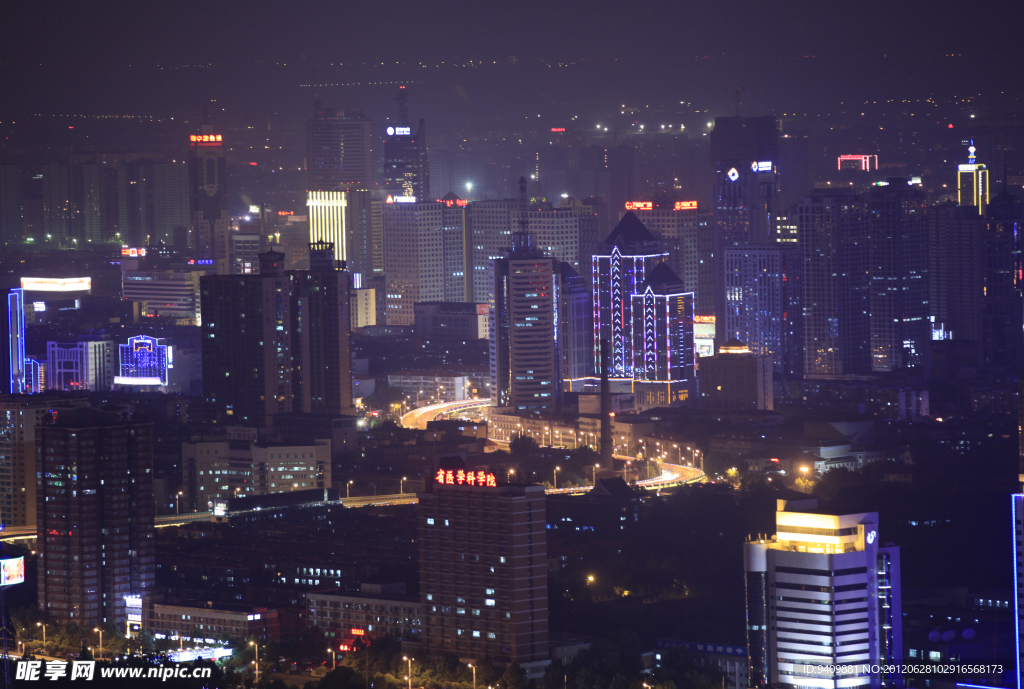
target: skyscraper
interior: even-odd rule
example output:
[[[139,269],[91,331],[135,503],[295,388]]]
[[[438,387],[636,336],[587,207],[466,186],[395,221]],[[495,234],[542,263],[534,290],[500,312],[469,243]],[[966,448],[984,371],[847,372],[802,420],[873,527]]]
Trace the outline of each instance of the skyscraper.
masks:
[[[1024,363],[1024,299],[1021,292],[1021,284],[1024,280],[1024,266],[1021,262],[1022,238],[1024,234],[1024,206],[1018,198],[1005,190],[994,198],[988,208],[985,238],[984,291],[982,301],[981,361],[986,365],[1004,367],[1012,371]]]
[[[592,259],[591,274],[593,289],[594,324],[593,329],[595,361],[599,361],[600,340],[608,340],[611,345],[610,377],[631,379],[634,360],[632,330],[633,322],[633,295],[638,294],[651,271],[660,263],[668,259],[668,254],[631,210],[624,215]]]
[[[189,244],[197,259],[226,259],[226,240],[230,227],[227,202],[227,180],[226,155],[222,133],[217,135],[208,120],[202,125],[200,134],[190,134],[189,162],[191,229],[192,234]]]
[[[656,264],[631,299],[632,372],[633,388],[639,407],[668,406],[688,400],[695,390],[693,323],[693,293],[686,292],[681,280],[665,262]]]
[[[420,557],[420,595],[424,608],[423,645],[431,652],[457,654],[459,658],[481,659],[486,657],[502,663],[517,662],[529,671],[542,668],[549,660],[545,496],[542,486],[518,485],[498,485],[494,475],[453,466],[439,468],[427,491],[419,495],[418,513]]]
[[[445,301],[445,262],[444,221],[445,203],[387,203],[384,208],[385,266],[384,274],[387,281],[387,320],[389,325],[412,325],[415,319],[414,306],[415,302]]]
[[[126,598],[148,594],[155,582],[152,425],[120,420],[116,415],[89,408],[56,411],[52,424],[38,426],[36,432],[38,484],[37,499],[37,546],[39,553],[38,598],[40,612],[52,623],[74,622],[85,627],[109,622],[121,626],[127,622]]]
[[[562,359],[561,375],[564,380],[593,377],[595,370],[593,336],[593,306],[591,285],[588,279],[578,273],[566,262],[561,263],[558,315],[561,322],[559,333],[561,341],[559,345]]]
[[[545,257],[534,245],[532,234],[518,231],[512,237],[512,247],[507,257],[493,261],[491,271],[494,277],[494,299],[489,327],[492,406],[509,407],[521,411],[557,410],[560,406],[562,387],[560,340],[561,319],[558,313],[561,261]]]
[[[415,133],[409,120],[405,87],[401,86],[398,96],[399,114],[397,121],[389,122],[386,132],[387,137],[384,141],[384,162],[382,186],[386,193],[393,196],[413,197],[421,202],[430,200],[429,164],[426,141],[425,120],[420,118]]]
[[[314,116],[306,124],[306,153],[307,191],[372,190],[376,185],[376,164],[374,122],[363,114],[363,110],[342,110],[325,108],[317,101]]]
[[[928,254],[929,316],[956,340],[967,340],[977,343],[981,340],[982,302],[985,294],[986,240],[986,224],[984,216],[979,215],[976,208],[947,202],[930,207],[928,213]]]
[[[957,178],[958,182],[958,205],[973,207],[979,215],[985,216],[989,200],[989,174],[985,165],[976,162],[976,149],[972,138],[968,151],[968,163],[959,165]]]
[[[794,501],[778,500],[775,536],[755,538],[744,545],[748,653],[750,686],[802,686],[797,680],[813,674],[819,687],[824,680],[831,686],[901,687],[904,679],[899,673],[870,672],[870,665],[892,666],[903,658],[899,547],[881,545],[877,513],[835,515],[818,511],[816,499]]]
[[[21,167],[17,165],[3,164],[0,168],[0,245],[8,246],[23,239]]]
[[[685,291],[692,292],[696,296],[699,291],[699,257],[698,239],[701,228],[709,222],[708,215],[698,211],[697,201],[680,201],[658,206],[656,202],[628,203],[637,217],[665,247],[669,252],[668,264],[682,281]]]

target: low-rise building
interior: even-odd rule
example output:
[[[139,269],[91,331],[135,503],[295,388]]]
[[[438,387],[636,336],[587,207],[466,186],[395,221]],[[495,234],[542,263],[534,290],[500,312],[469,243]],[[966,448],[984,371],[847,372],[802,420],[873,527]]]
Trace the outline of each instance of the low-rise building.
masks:
[[[412,400],[436,402],[453,402],[467,399],[470,387],[469,378],[460,372],[443,370],[402,370],[388,375],[388,386],[398,388]]]
[[[338,591],[308,592],[306,600],[309,624],[317,627],[336,644],[349,645],[358,637],[369,638],[389,637],[406,641],[418,641],[422,633],[423,606],[418,597],[398,594],[376,593],[372,594]]]
[[[277,610],[240,605],[220,604],[208,607],[154,603],[149,619],[143,621],[143,628],[148,630],[158,639],[180,638],[186,641],[204,641],[208,643],[226,636],[241,639],[257,638],[265,642],[279,642],[281,637]]]

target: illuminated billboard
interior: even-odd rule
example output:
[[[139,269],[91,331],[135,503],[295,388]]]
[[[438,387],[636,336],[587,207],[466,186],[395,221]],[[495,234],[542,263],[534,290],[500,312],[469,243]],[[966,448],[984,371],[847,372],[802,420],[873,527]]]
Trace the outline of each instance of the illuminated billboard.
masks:
[[[91,278],[87,277],[79,278],[39,278],[23,277],[21,280],[21,288],[27,291],[56,292],[65,292],[86,291],[91,290]]]
[[[143,247],[134,247],[122,246],[121,251],[121,256],[138,257],[145,257],[147,254],[147,248]]]
[[[771,172],[773,167],[771,161],[755,161],[751,163],[751,168],[753,172]]]
[[[841,171],[845,170],[878,171],[878,155],[854,155],[846,154],[838,156],[837,165],[837,169]]]
[[[411,127],[405,126],[393,127],[389,126],[386,131],[389,136],[411,136]]]
[[[204,135],[190,135],[190,146],[215,146],[223,143],[221,135],[208,134],[210,135],[202,134]]]
[[[115,376],[114,384],[143,386],[148,385],[167,385],[168,368],[173,368],[172,348],[161,343],[160,339],[141,335],[130,338],[127,344],[119,346],[120,362],[120,375]]]
[[[25,574],[24,557],[0,559],[0,587],[23,583],[25,579]]]
[[[627,201],[625,204],[625,210],[654,210],[653,202],[649,201]],[[672,210],[677,211],[684,210],[697,209],[698,205],[698,201],[678,201],[673,204]]]
[[[416,197],[412,196],[402,196],[388,195],[385,202],[390,204],[395,203],[416,203],[417,201]]]
[[[492,473],[486,473],[483,471],[450,470],[438,469],[435,476],[435,480],[437,484],[448,485],[463,485],[479,487],[496,487],[496,476]]]

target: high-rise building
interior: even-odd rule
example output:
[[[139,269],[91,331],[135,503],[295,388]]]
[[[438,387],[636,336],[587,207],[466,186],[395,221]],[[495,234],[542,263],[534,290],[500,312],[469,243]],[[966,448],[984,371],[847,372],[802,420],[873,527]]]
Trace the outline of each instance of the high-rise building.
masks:
[[[593,333],[594,360],[599,362],[600,340],[609,340],[611,348],[610,378],[632,379],[632,369],[635,358],[632,350],[633,342],[631,331],[633,323],[632,309],[633,305],[632,297],[640,292],[642,286],[655,266],[668,259],[668,254],[643,223],[630,211],[624,215],[592,259],[591,274],[594,316]]]
[[[714,167],[721,161],[733,159],[744,162],[748,167],[751,161],[777,161],[779,156],[779,142],[778,123],[774,116],[742,117],[738,116],[716,117],[710,135],[710,161]]]
[[[122,274],[122,291],[125,301],[141,302],[147,315],[173,318],[181,325],[197,325],[201,323],[200,277],[212,271],[212,266],[198,266],[189,266],[184,270],[161,270],[157,271],[137,270],[124,270]]]
[[[903,659],[899,547],[881,545],[878,513],[830,514],[818,510],[816,499],[794,501],[778,500],[774,537],[761,536],[744,544],[749,680],[752,687],[808,686],[807,679],[813,673],[815,686],[854,687],[902,687],[903,675],[892,671],[871,672],[871,666],[892,667]]]
[[[37,506],[36,445],[36,428],[51,420],[54,412],[88,404],[86,399],[64,399],[47,395],[41,398],[37,397],[28,398],[0,397],[0,522],[9,527],[36,525]]]
[[[64,164],[56,163],[52,163],[41,166],[42,182],[42,225],[43,233],[47,240],[58,244],[68,242],[71,238],[71,218],[72,212],[70,167]]]
[[[636,293],[631,296],[632,378],[637,405],[643,408],[672,405],[687,401],[695,388],[693,322],[693,294],[686,291],[681,279],[674,273],[667,263],[659,263],[650,271]]]
[[[753,354],[770,358],[777,373],[802,374],[803,359],[802,350],[800,296],[800,250],[796,247],[776,244],[730,247],[725,248],[722,255],[724,267],[724,313],[716,316],[717,338],[720,342],[735,339],[746,343]]]
[[[1003,367],[1009,370],[1017,369],[1024,361],[1024,301],[1021,291],[1024,274],[1024,266],[1021,261],[1024,232],[1024,207],[1019,198],[1005,191],[994,198],[988,208],[985,238],[984,288],[982,306],[981,360],[985,365]]]
[[[387,137],[384,141],[384,161],[382,185],[387,194],[394,196],[412,197],[421,202],[430,200],[429,162],[426,142],[425,119],[420,119],[415,132],[409,120],[405,87],[401,86],[398,94],[399,116],[397,120],[388,124],[386,131]]]
[[[307,207],[309,223],[309,242],[329,242],[335,247],[335,260],[345,262],[346,267],[353,273],[366,277],[376,272],[374,237],[376,218],[380,211],[380,203],[377,192],[364,189],[349,188],[345,190],[311,190],[307,192]]]
[[[985,165],[976,162],[976,148],[972,139],[968,148],[969,156],[968,163],[959,165],[957,178],[958,182],[958,205],[973,207],[978,214],[984,216],[989,202],[989,173]]]
[[[309,221],[309,241],[314,243],[325,242],[331,243],[335,251],[335,259],[341,261],[347,261],[348,235],[346,229],[348,193],[344,191],[325,191],[309,190],[307,194],[307,209]]]
[[[197,259],[222,259],[227,257],[217,248],[225,243],[230,226],[227,202],[227,182],[226,153],[222,134],[216,134],[212,125],[205,121],[200,133],[190,135],[189,164],[191,235],[189,246]]]
[[[117,353],[114,343],[108,339],[93,341],[77,341],[67,342],[51,341],[47,343],[47,357],[46,378],[47,388],[51,390],[70,391],[109,391],[114,383],[117,370]]]
[[[444,219],[445,203],[406,203],[387,203],[384,208],[385,266],[384,274],[387,281],[387,325],[413,325],[415,321],[414,304],[418,302],[445,301],[445,264]]]
[[[700,394],[699,403],[702,409],[721,411],[756,410],[773,410],[774,404],[773,381],[773,362],[769,357],[755,356],[746,345],[735,340],[730,340],[720,347],[714,356],[700,358],[698,362]]]
[[[75,623],[84,626],[112,623],[122,627],[127,621],[126,598],[145,596],[155,584],[153,468],[153,438],[151,425],[121,420],[116,415],[89,408],[56,411],[52,423],[36,427],[38,485],[37,494],[37,548],[39,552],[38,601],[40,612],[52,623]]]
[[[493,474],[453,467],[440,467],[429,489],[419,496],[420,595],[424,610],[422,643],[430,652],[455,654],[461,658],[476,659],[489,658],[502,663],[517,662],[529,672],[541,669],[549,660],[545,496],[542,486],[498,485]]]
[[[271,251],[260,255],[260,273],[256,275],[209,275],[201,277],[203,385],[204,393],[217,412],[236,424],[259,427],[268,427],[274,414],[293,411],[294,400],[291,279],[282,269],[284,254]]]
[[[567,262],[561,262],[558,316],[560,322],[559,333],[561,341],[559,345],[562,359],[561,368],[561,376],[563,380],[593,377],[595,370],[593,336],[593,297],[589,279],[579,274]]]
[[[489,327],[492,406],[514,408],[520,411],[558,410],[561,400],[562,385],[560,343],[561,319],[558,314],[561,262],[545,256],[533,243],[533,236],[527,232],[517,232],[512,237],[512,247],[507,257],[492,261],[490,273],[494,276],[494,299]]]
[[[196,146],[210,146],[209,153],[214,154],[218,143],[192,141],[192,166],[181,163],[162,163],[147,159],[130,161],[111,171],[113,175],[100,174],[101,193],[98,202],[99,232],[107,237],[113,236],[129,246],[136,247],[161,242],[185,249],[190,225],[190,204],[203,204],[205,191],[201,194],[194,187],[190,196],[190,174],[197,174]],[[226,205],[224,212],[225,223],[219,226],[224,236],[227,232]],[[202,207],[207,219],[212,208]],[[108,229],[103,230],[105,212]],[[112,215],[116,215],[116,222],[111,222]],[[218,182],[223,184],[223,175]]]
[[[1012,685],[1017,689],[1024,687],[1024,494],[1016,493],[1011,496],[1011,513],[1012,517],[1011,526],[1014,550],[1013,590],[1014,610],[1014,627],[1015,653],[1014,662],[1016,666],[1016,682]],[[1024,485],[1024,459],[1022,459],[1019,477],[1020,482]],[[1024,443],[1024,433],[1021,439]]]
[[[815,190],[798,204],[796,219],[803,261],[801,278],[802,292],[804,374],[809,377],[870,373],[870,343],[867,264],[868,246],[860,199],[852,191]]]
[[[22,240],[23,236],[22,207],[22,190],[21,169],[19,165],[5,164],[0,164],[0,245],[9,246]]]
[[[685,291],[698,295],[699,291],[699,259],[698,239],[701,228],[709,223],[709,215],[698,211],[697,201],[678,201],[659,206],[654,202],[632,202],[628,204],[639,219],[663,245],[669,252],[668,264],[682,280]]]
[[[209,276],[201,278],[203,318],[202,330],[203,388],[208,400],[214,404],[218,413],[238,424],[259,428],[270,427],[273,415],[297,412],[340,415],[352,412],[350,329],[350,273],[337,268],[331,243],[310,244],[310,271],[283,271],[284,254],[273,251],[260,253],[260,274]]]
[[[981,341],[982,301],[985,295],[986,239],[986,219],[978,213],[976,208],[960,206],[950,201],[932,206],[928,211],[928,252],[929,316],[934,319],[935,327],[940,326],[956,340]]]
[[[414,329],[417,340],[421,342],[444,343],[453,344],[488,338],[489,305],[485,304],[478,304],[463,302],[419,302],[414,305]]]
[[[341,110],[325,108],[317,101],[313,118],[307,122],[306,133],[307,191],[372,190],[376,187],[376,166],[374,122],[360,110]]]

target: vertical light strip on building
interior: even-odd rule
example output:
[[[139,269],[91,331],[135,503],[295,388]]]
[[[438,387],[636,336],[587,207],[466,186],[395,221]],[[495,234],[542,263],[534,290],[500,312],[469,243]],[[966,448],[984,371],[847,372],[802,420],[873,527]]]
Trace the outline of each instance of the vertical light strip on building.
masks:
[[[1020,567],[1024,558],[1024,548],[1018,540],[1020,525],[1018,518],[1019,511],[1024,505],[1024,494],[1016,494],[1011,496],[1011,513],[1012,519],[1011,532],[1014,554],[1014,612],[1015,646],[1016,651],[1015,662],[1017,666],[1016,681],[1016,689],[1022,689],[1021,644],[1021,633],[1020,624],[1021,620],[1020,597]]]
[[[10,372],[10,393],[15,394],[26,393],[25,368],[25,333],[24,310],[24,289],[16,288],[10,291],[8,299],[9,335],[8,341]]]
[[[308,191],[307,202],[309,220],[310,242],[333,242],[335,249],[335,259],[341,261],[347,261],[347,248],[345,220],[345,209],[347,205],[347,197],[346,192],[338,191]]]

